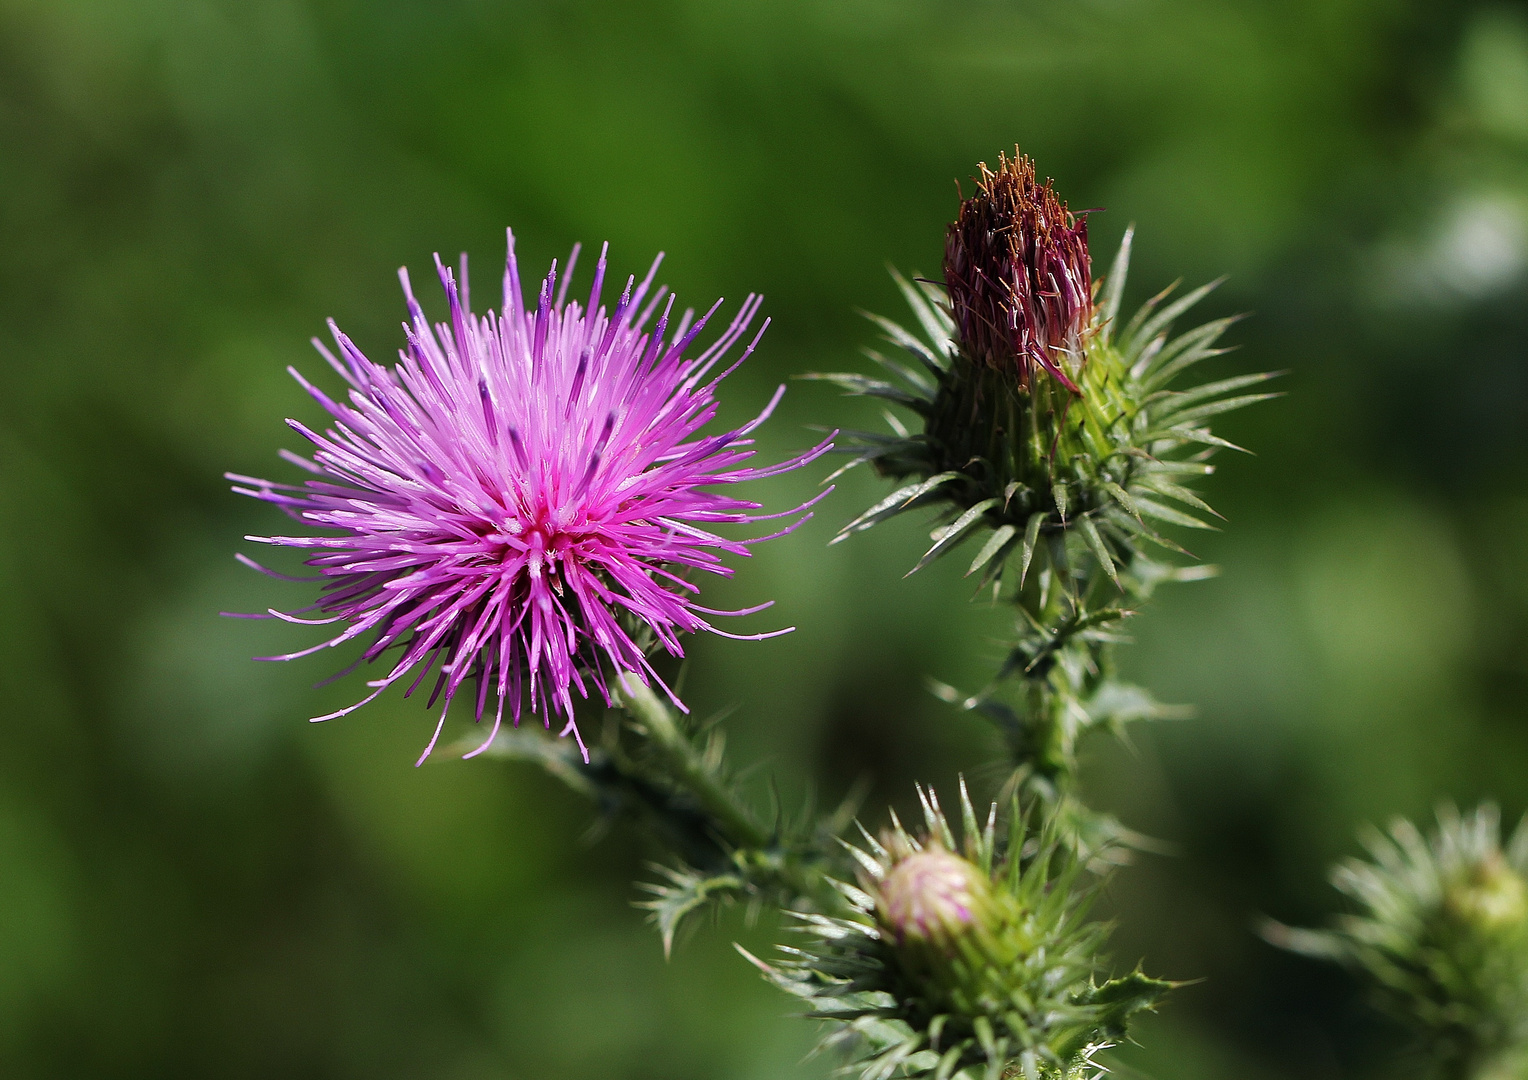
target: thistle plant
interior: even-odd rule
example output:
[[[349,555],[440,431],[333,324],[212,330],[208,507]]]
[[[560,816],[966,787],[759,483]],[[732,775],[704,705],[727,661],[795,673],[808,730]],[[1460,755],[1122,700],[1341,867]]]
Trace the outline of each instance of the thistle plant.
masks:
[[[866,349],[891,378],[845,373],[823,376],[852,393],[886,401],[921,420],[918,431],[888,412],[890,432],[849,431],[840,446],[853,455],[846,469],[867,464],[901,486],[844,526],[838,541],[902,513],[928,508],[937,515],[931,543],[914,572],[969,539],[980,540],[967,572],[1017,608],[1016,632],[1005,661],[989,685],[968,696],[947,688],[946,696],[990,718],[1004,732],[1014,763],[1032,787],[1050,796],[1065,792],[1076,773],[1076,744],[1089,730],[1172,714],[1145,691],[1114,678],[1110,655],[1124,622],[1162,581],[1202,579],[1214,570],[1194,562],[1164,528],[1208,529],[1216,514],[1190,485],[1213,472],[1212,453],[1235,446],[1210,432],[1207,420],[1269,396],[1248,391],[1271,376],[1252,373],[1181,389],[1179,378],[1193,366],[1222,352],[1215,344],[1235,318],[1222,318],[1175,335],[1172,324],[1216,287],[1212,282],[1168,303],[1171,288],[1148,300],[1123,326],[1119,323],[1132,240],[1128,230],[1101,286],[1092,276],[1085,219],[1072,215],[1026,157],[1017,154],[993,171],[984,166],[947,235],[943,285],[894,274],[922,334],[871,315],[902,359]]]
[[[772,468],[747,467],[751,433],[770,416],[784,387],[752,422],[734,431],[696,438],[716,413],[716,386],[756,347],[757,335],[732,366],[716,373],[728,350],[745,336],[761,301],[750,295],[724,333],[692,359],[683,357],[721,304],[699,317],[687,310],[671,328],[673,297],[653,285],[658,261],[639,284],[630,277],[612,313],[600,306],[607,250],[600,254],[586,308],[567,298],[577,248],[559,287],[556,263],[542,283],[534,308],[526,311],[510,232],[502,311],[477,317],[469,310],[465,256],[459,281],[436,256],[436,270],[449,302],[450,321],[432,327],[401,270],[409,315],[405,348],[393,369],[372,362],[331,322],[338,357],[315,338],[314,345],[348,386],[348,402],[336,402],[293,369],[292,375],[336,423],[323,434],[288,421],[316,450],[311,460],[286,452],[286,459],[316,477],[299,486],[230,474],[236,491],[278,505],[299,522],[339,534],[248,538],[314,552],[307,562],[324,584],[316,620],[273,609],[263,616],[316,625],[345,624],[337,635],[308,649],[265,659],[288,660],[363,639],[359,663],[379,662],[393,648],[401,653],[363,701],[314,720],[344,716],[410,675],[409,694],[434,672],[430,704],[443,700],[441,716],[419,762],[431,754],[455,695],[470,682],[476,720],[493,698],[493,728],[472,755],[486,749],[500,729],[506,703],[516,724],[524,701],[583,744],[574,716],[573,692],[586,699],[592,687],[609,704],[611,680],[623,672],[658,681],[648,655],[655,646],[682,656],[681,633],[720,632],[708,617],[759,611],[717,612],[696,604],[692,573],[731,574],[716,552],[747,556],[750,542],[723,538],[711,526],[764,520],[758,505],[723,493],[732,485],[800,467],[828,449],[830,440]]]
[[[1397,818],[1386,834],[1372,829],[1363,838],[1371,860],[1347,859],[1332,872],[1332,883],[1358,905],[1359,913],[1341,917],[1330,931],[1295,930],[1272,923],[1264,932],[1275,943],[1304,954],[1345,964],[1367,985],[1377,1005],[1409,1032],[1401,1068],[1410,1075],[1429,1080],[1516,1080],[1528,1074],[1528,823],[1521,823],[1503,847],[1498,808],[1486,803],[1465,817],[1447,804],[1437,811],[1437,829],[1426,837],[1409,821]]]
[[[318,644],[271,660],[348,647],[353,665],[383,664],[365,701],[402,682],[406,696],[432,677],[431,703],[442,707],[421,763],[440,738],[452,700],[465,691],[473,720],[493,725],[452,747],[466,757],[535,763],[590,799],[604,817],[634,821],[663,852],[643,900],[668,950],[691,917],[730,901],[782,911],[795,935],[779,956],[753,961],[825,1024],[824,1045],[866,1080],[906,1076],[1082,1080],[1169,987],[1137,970],[1120,976],[1104,953],[1110,928],[1088,914],[1119,853],[1123,829],[1086,809],[1075,791],[1077,742],[1090,731],[1168,712],[1144,691],[1115,679],[1110,656],[1123,622],[1160,582],[1205,576],[1167,532],[1209,526],[1210,509],[1190,487],[1225,443],[1205,422],[1260,397],[1257,374],[1180,389],[1176,378],[1215,353],[1228,318],[1174,336],[1170,328],[1212,285],[1168,303],[1164,292],[1119,327],[1131,235],[1100,285],[1090,261],[1086,226],[1019,155],[981,173],[947,233],[943,284],[897,277],[921,332],[875,320],[911,364],[870,351],[895,382],[849,373],[822,377],[911,413],[916,429],[889,413],[890,433],[852,432],[840,448],[897,483],[896,490],[845,526],[838,540],[920,507],[936,515],[933,543],[914,570],[969,539],[978,545],[968,573],[1015,607],[1017,631],[988,687],[948,697],[998,723],[1017,782],[981,815],[962,782],[958,838],[931,790],[921,789],[922,827],[858,828],[854,804],[826,813],[760,815],[743,795],[719,726],[694,723],[654,663],[660,653],[682,657],[684,633],[717,632],[718,611],[698,603],[699,580],[805,520],[815,499],[779,514],[732,494],[735,485],[806,466],[831,448],[832,436],[774,466],[744,464],[780,392],[744,427],[708,434],[720,383],[759,343],[722,367],[760,309],[754,296],[708,345],[700,337],[717,309],[678,316],[651,271],[609,310],[599,303],[607,265],[602,252],[585,306],[568,299],[573,266],[549,273],[528,307],[510,244],[502,310],[474,316],[465,279],[436,261],[450,318],[432,326],[403,277],[409,315],[398,365],[374,364],[338,329],[326,358],[347,387],[343,401],[297,377],[333,421],[323,433],[293,422],[314,452],[286,458],[311,475],[301,486],[235,476],[237,490],[284,509],[304,530],[255,540],[304,552],[321,596],[311,607],[256,616],[339,628]],[[785,517],[784,527],[756,540],[731,539],[727,528]],[[558,720],[561,739],[519,722],[525,715]]]

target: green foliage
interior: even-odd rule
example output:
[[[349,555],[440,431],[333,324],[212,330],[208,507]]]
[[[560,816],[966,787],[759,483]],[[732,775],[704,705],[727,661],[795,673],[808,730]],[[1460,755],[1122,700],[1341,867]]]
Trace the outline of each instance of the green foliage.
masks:
[[[772,982],[809,1003],[809,1015],[833,1022],[822,1046],[849,1053],[862,1080],[886,1080],[895,1075],[944,1079],[958,1076],[1058,1080],[1087,1072],[1096,1053],[1123,1038],[1131,1016],[1154,1006],[1170,985],[1138,974],[1099,982],[1109,926],[1086,919],[1099,882],[1088,875],[1083,857],[1052,814],[1040,814],[1038,828],[1015,800],[1004,828],[999,830],[995,803],[984,823],[978,820],[963,782],[960,791],[962,825],[960,846],[933,793],[920,790],[926,832],[917,840],[898,822],[880,841],[864,833],[865,846],[850,849],[860,866],[859,886],[842,886],[855,911],[841,917],[803,915],[800,928],[807,944],[781,948],[786,958],[772,964],[750,957]],[[969,925],[930,938],[900,933],[886,918],[879,892],[900,858],[926,850],[959,851],[991,884],[974,905]]]
[[[1463,819],[1450,805],[1438,810],[1438,828],[1426,839],[1409,820],[1396,819],[1386,835],[1374,830],[1363,838],[1373,861],[1346,860],[1333,871],[1333,884],[1360,905],[1362,913],[1343,917],[1332,931],[1291,930],[1275,924],[1266,931],[1275,942],[1305,954],[1340,961],[1364,975],[1378,1002],[1413,1035],[1410,1058],[1414,1075],[1441,1080],[1515,1080],[1528,1073],[1528,824],[1520,824],[1503,849],[1497,807],[1486,803]]]
[[[641,903],[660,932],[666,954],[686,917],[742,897],[751,904],[835,911],[844,905],[826,871],[847,869],[835,838],[849,822],[846,808],[817,820],[809,811],[790,818],[778,808],[772,820],[763,823],[739,795],[737,780],[726,762],[724,734],[717,725],[686,723],[652,688],[627,675],[620,684],[620,711],[609,714],[601,738],[590,746],[587,762],[571,740],[554,738],[532,726],[501,729],[485,752],[485,757],[536,764],[596,805],[606,825],[618,818],[630,819],[655,840],[671,862],[653,866],[660,880],[640,885],[651,897]]]

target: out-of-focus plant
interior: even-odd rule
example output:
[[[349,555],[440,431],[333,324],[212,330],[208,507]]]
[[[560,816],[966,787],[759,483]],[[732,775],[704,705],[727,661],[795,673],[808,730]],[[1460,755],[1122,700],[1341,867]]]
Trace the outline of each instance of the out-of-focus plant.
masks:
[[[1332,884],[1357,903],[1361,912],[1339,918],[1334,929],[1325,931],[1297,930],[1270,923],[1265,932],[1273,942],[1310,956],[1337,961],[1353,969],[1369,987],[1375,1002],[1410,1034],[1402,1065],[1412,1075],[1433,1080],[1516,1080],[1528,1074],[1528,825],[1520,824],[1503,847],[1498,808],[1486,803],[1464,818],[1450,805],[1439,808],[1437,829],[1425,837],[1409,820],[1397,819],[1385,834],[1371,829],[1363,838],[1371,860],[1347,859],[1333,870]]]

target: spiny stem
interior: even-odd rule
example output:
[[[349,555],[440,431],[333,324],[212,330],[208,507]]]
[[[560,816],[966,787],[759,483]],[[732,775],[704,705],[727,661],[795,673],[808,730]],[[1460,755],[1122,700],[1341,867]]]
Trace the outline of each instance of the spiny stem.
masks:
[[[640,725],[640,730],[663,759],[668,777],[694,797],[704,810],[720,827],[731,844],[743,848],[761,848],[770,844],[771,838],[733,794],[722,785],[704,763],[693,744],[680,729],[670,709],[649,686],[644,685],[628,673],[620,679],[620,704]]]
[[[810,901],[826,913],[846,911],[847,903],[825,873],[775,849],[777,837],[761,825],[703,758],[690,738],[682,731],[671,708],[652,689],[628,673],[619,681],[620,703],[661,761],[666,777],[694,798],[728,844],[745,856],[738,864],[749,876],[765,878]]]

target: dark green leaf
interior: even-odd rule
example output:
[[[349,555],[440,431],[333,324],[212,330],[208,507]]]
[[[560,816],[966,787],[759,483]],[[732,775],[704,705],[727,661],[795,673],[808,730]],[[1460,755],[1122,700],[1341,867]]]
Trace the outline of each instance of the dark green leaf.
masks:
[[[1032,561],[1041,528],[1048,515],[1045,511],[1037,511],[1031,515],[1027,522],[1022,547],[1020,573],[1020,586],[1022,587]]]
[[[1102,567],[1116,587],[1120,586],[1117,570],[1112,556],[1091,517],[1085,515],[1076,519],[1075,524]]]
[[[996,556],[1003,550],[1017,532],[1016,527],[1011,524],[1004,524],[994,531],[983,546],[968,570],[965,577],[975,572]]]

